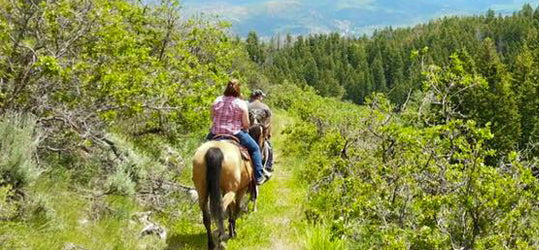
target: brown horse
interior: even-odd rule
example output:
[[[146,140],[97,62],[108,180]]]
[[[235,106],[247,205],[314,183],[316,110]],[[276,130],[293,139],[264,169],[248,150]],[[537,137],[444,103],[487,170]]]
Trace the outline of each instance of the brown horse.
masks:
[[[264,171],[266,171],[266,167],[269,155],[270,154],[269,149],[266,144],[266,134],[265,129],[263,125],[259,123],[254,123],[249,129],[249,133],[251,136],[257,143],[259,145],[262,156],[262,160]]]
[[[194,156],[193,163],[193,181],[199,197],[199,204],[203,214],[203,220],[207,233],[208,245],[208,249],[215,249],[220,243],[228,238],[234,238],[236,236],[235,225],[235,221],[240,210],[240,206],[242,199],[249,188],[253,181],[253,168],[251,162],[243,159],[239,147],[231,142],[225,140],[223,141],[209,141],[201,145],[197,150]],[[213,240],[211,230],[211,217],[215,219],[218,230],[218,241],[216,246]],[[228,237],[225,233],[224,224],[224,212],[228,212],[229,218],[229,233]],[[256,195],[253,199],[256,207]]]

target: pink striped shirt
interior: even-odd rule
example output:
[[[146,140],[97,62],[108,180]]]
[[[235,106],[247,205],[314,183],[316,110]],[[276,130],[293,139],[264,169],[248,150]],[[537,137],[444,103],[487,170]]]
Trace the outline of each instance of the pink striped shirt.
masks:
[[[212,107],[213,113],[213,125],[211,131],[214,134],[228,134],[233,135],[239,132],[242,128],[242,118],[243,112],[247,112],[248,107],[246,102],[238,98],[230,96],[219,96],[214,102]]]

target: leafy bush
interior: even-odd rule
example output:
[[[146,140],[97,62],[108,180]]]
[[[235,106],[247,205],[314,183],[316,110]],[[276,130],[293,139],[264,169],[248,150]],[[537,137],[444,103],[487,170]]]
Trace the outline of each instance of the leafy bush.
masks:
[[[310,92],[287,87],[285,91],[273,91],[275,106],[281,105],[303,120],[289,129],[290,154],[307,159],[300,178],[310,185],[309,203],[306,215],[311,222],[328,224],[335,238],[345,237],[355,248],[411,248],[428,249],[451,248],[495,248],[499,247],[526,248],[539,244],[539,181],[533,175],[531,165],[520,160],[517,153],[509,153],[501,165],[490,166],[485,159],[495,154],[490,144],[494,136],[488,126],[481,126],[471,119],[464,119],[455,111],[459,104],[451,102],[458,99],[446,98],[430,91],[437,91],[441,94],[467,94],[459,89],[481,87],[481,79],[470,77],[460,70],[443,73],[450,69],[442,69],[431,72],[436,87],[430,88],[427,81],[424,92],[413,96],[417,103],[410,103],[403,115],[393,113],[394,107],[382,94],[375,94],[367,101],[368,109],[340,104],[333,105],[334,100],[310,96]],[[438,98],[444,99],[447,106],[438,106]],[[459,79],[471,84],[459,85]]]
[[[167,168],[160,163],[153,160],[140,151],[135,149],[134,145],[121,136],[115,135],[109,135],[114,143],[117,151],[122,153],[117,156],[113,156],[117,158],[114,170],[110,174],[107,179],[108,192],[127,195],[134,195],[138,187],[145,185],[152,185],[152,176],[158,176],[164,178],[169,177],[169,178],[173,177],[171,172],[167,172]],[[148,184],[145,182],[151,182]]]
[[[138,188],[141,181],[158,176],[168,178],[173,176],[163,174],[163,164],[156,163],[161,154],[163,143],[176,146],[186,138],[207,131],[210,122],[209,115],[210,104],[221,91],[230,77],[238,77],[247,83],[240,71],[249,71],[251,79],[257,77],[240,42],[231,38],[227,32],[229,24],[218,20],[195,18],[183,19],[178,0],[168,0],[157,3],[131,1],[79,0],[44,1],[37,3],[22,1],[0,1],[0,54],[5,55],[0,58],[0,113],[29,111],[37,121],[43,139],[37,153],[30,151],[36,148],[30,144],[19,147],[26,150],[9,157],[26,156],[18,169],[31,169],[31,156],[36,155],[52,168],[63,168],[75,172],[72,177],[77,184],[109,187],[115,192],[131,194]],[[31,180],[32,171],[11,172],[8,183]],[[121,136],[125,144],[135,141],[135,145],[116,145],[116,140],[110,134]],[[0,168],[3,173],[14,168],[2,159]],[[11,139],[17,143],[25,143],[24,139]],[[2,150],[3,157],[10,151]],[[148,138],[152,140],[140,142]]]
[[[180,135],[197,131],[209,125],[209,106],[231,76],[239,76],[238,67],[247,56],[239,43],[230,38],[227,32],[229,23],[195,18],[185,20],[181,18],[179,1],[173,0],[162,1],[158,4],[128,1],[118,1],[62,0],[35,4],[24,1],[0,2],[0,54],[6,56],[0,58],[0,80],[4,83],[0,91],[0,112],[28,110],[37,117],[45,135],[43,152],[61,152],[60,157],[70,158],[74,154],[84,154],[96,147],[110,148],[104,135],[112,128],[134,137],[154,133],[173,139]]]

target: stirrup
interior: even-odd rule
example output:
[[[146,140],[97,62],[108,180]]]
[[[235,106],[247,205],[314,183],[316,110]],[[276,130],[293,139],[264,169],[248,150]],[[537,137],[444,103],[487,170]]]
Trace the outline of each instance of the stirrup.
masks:
[[[255,180],[256,185],[259,186],[263,184],[268,181],[268,179],[264,174],[261,178],[261,180],[257,179],[258,180]]]
[[[272,175],[273,174],[269,171],[265,169],[263,169],[263,175],[265,176],[266,180],[267,181],[271,179]]]

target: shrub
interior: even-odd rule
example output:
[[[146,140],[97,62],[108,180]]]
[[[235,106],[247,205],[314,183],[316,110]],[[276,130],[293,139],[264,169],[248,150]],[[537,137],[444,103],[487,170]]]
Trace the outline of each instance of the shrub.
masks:
[[[131,173],[129,163],[125,163],[127,164],[122,164],[118,166],[115,173],[110,176],[107,181],[107,185],[111,193],[123,194],[124,195],[130,195],[128,196],[134,195],[135,191],[136,184],[130,177]]]
[[[16,214],[17,209],[17,205],[9,198],[14,194],[11,186],[10,185],[6,185],[4,186],[0,186],[0,221],[3,220],[9,219],[15,216]]]
[[[25,199],[20,203],[19,218],[26,222],[31,223],[42,228],[55,229],[62,229],[65,225],[61,218],[59,216],[57,211],[54,207],[52,196],[48,194],[42,193],[35,193],[30,197]]]
[[[539,181],[533,176],[530,164],[520,161],[517,152],[506,156],[508,160],[501,166],[490,165],[485,159],[496,153],[489,144],[493,136],[488,125],[484,126],[470,119],[464,120],[446,113],[447,109],[424,109],[420,116],[421,105],[409,105],[410,110],[403,116],[393,112],[394,108],[383,95],[375,94],[369,99],[367,112],[361,108],[342,104],[332,105],[334,100],[317,97],[304,98],[311,93],[294,92],[292,101],[283,106],[303,121],[288,130],[289,154],[306,160],[305,168],[301,171],[301,179],[310,185],[307,217],[311,222],[329,225],[332,238],[344,238],[355,248],[410,248],[415,249],[529,247],[539,242],[538,197]],[[275,99],[277,104],[293,91],[281,91]],[[322,248],[329,241],[319,240],[315,245]]]
[[[37,146],[39,142],[39,134],[36,128],[36,120],[28,116],[15,113],[9,113],[0,117],[0,184],[9,184],[16,188],[21,188],[33,182],[41,172],[34,159]]]

